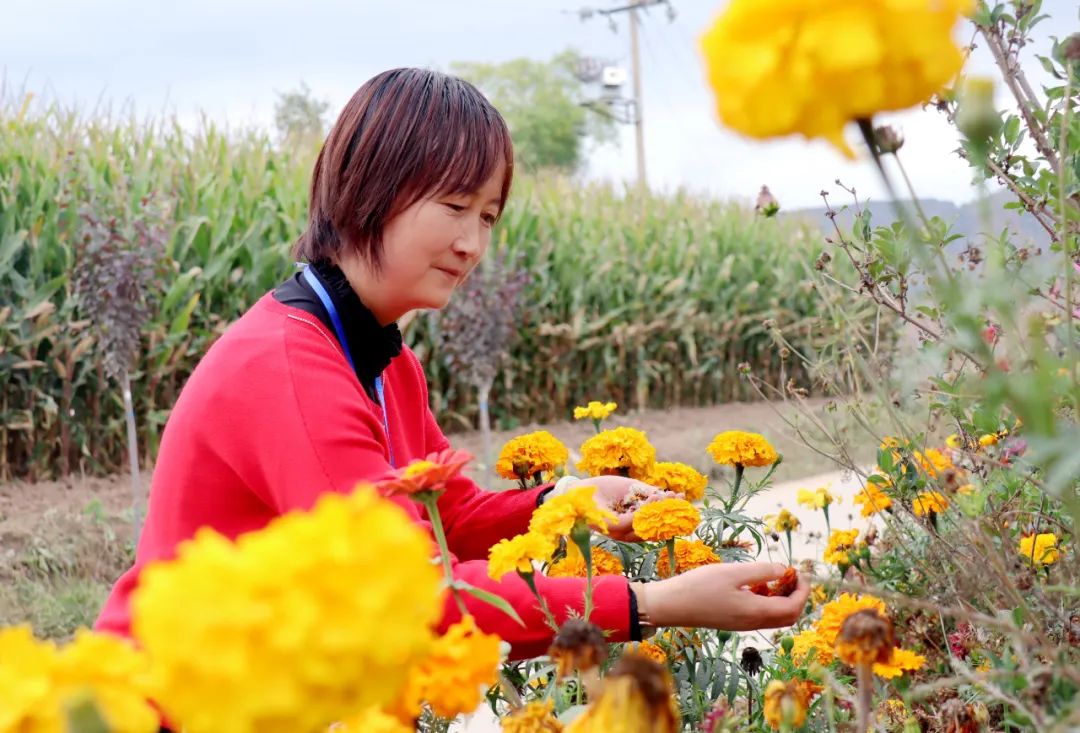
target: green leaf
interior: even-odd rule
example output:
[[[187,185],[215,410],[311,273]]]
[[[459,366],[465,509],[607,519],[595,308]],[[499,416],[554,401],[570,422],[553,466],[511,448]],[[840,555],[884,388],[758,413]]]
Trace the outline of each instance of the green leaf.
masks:
[[[460,580],[456,580],[453,584],[453,588],[467,593],[472,596],[497,608],[505,613],[516,621],[523,627],[526,625],[518,614],[510,605],[506,600],[490,592],[472,585]]]

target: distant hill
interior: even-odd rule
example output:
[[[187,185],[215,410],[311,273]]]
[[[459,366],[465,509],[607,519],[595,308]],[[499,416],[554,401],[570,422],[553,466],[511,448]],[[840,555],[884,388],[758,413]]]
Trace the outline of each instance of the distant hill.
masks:
[[[1046,252],[1050,241],[1047,233],[1030,214],[1021,210],[1006,210],[1001,207],[1006,202],[1014,199],[1006,192],[1002,191],[991,196],[992,225],[989,232],[982,232],[978,201],[961,205],[938,199],[920,199],[921,206],[928,217],[939,217],[946,222],[952,224],[955,232],[970,237],[977,234],[986,233],[996,237],[1005,226],[1013,233],[1013,241],[1019,246],[1029,245]],[[780,214],[783,216],[802,219],[817,225],[826,233],[833,233],[833,225],[825,215],[826,209],[822,207],[796,210]],[[871,226],[885,225],[897,219],[890,201],[871,201],[867,204],[860,201],[871,213]],[[838,208],[837,223],[845,234],[851,233],[855,212],[853,204],[842,210]],[[958,239],[949,246],[949,252],[959,252],[967,245]]]

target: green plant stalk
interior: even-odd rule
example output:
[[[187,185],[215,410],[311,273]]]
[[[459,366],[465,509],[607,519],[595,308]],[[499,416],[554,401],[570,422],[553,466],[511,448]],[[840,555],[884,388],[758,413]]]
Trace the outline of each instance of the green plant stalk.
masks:
[[[794,565],[793,557],[792,531],[788,528],[785,532],[787,541],[788,557],[788,565]]]
[[[830,522],[829,507],[827,503],[822,509],[826,523],[827,527],[827,532],[831,534],[831,524]]]
[[[593,606],[593,572],[591,546],[590,540],[591,530],[580,518],[570,532],[570,536],[583,555],[586,567],[586,588],[583,619],[587,622],[590,618]]]
[[[738,496],[739,490],[742,482],[745,469],[742,463],[735,463],[735,479],[732,492],[729,501],[729,507],[733,505]]]
[[[430,491],[425,491],[416,495],[418,499],[427,510],[433,531],[440,553],[440,558],[444,573],[444,581],[454,598],[459,610],[463,617],[469,615],[463,599],[454,585],[454,578],[450,561],[449,549],[437,504],[438,493]]]
[[[676,575],[677,564],[675,554],[675,538],[669,538],[666,542],[666,546],[668,553],[668,561],[671,578]]]
[[[857,688],[857,716],[856,733],[867,733],[870,729],[873,688],[873,681],[872,666],[868,663],[861,663],[856,666]]]
[[[525,573],[518,571],[519,576],[522,578],[537,599],[540,608],[543,613],[550,628],[557,633],[559,629],[559,626],[543,596],[539,593],[535,583],[535,574],[531,572]]]

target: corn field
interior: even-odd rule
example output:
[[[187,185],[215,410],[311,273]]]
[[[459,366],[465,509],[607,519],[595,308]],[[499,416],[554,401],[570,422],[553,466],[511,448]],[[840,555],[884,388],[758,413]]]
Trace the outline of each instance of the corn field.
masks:
[[[76,308],[69,281],[73,260],[68,200],[75,190],[118,219],[137,215],[149,196],[169,206],[170,234],[154,317],[144,331],[142,358],[131,375],[145,461],[152,461],[169,409],[198,359],[234,319],[294,269],[288,250],[305,223],[308,175],[315,151],[281,151],[263,133],[226,131],[206,122],[193,133],[172,119],[148,121],[100,110],[92,114],[0,94],[0,463],[0,477],[44,478],[79,471],[98,473],[116,470],[126,457],[120,390],[108,382],[89,322]],[[745,361],[761,376],[778,375],[782,362],[764,321],[770,319],[803,344],[830,328],[806,270],[816,244],[802,229],[723,204],[688,196],[627,193],[550,178],[521,180],[495,233],[496,246],[518,258],[529,273],[520,337],[492,394],[493,418],[501,426],[567,418],[574,405],[590,398],[614,399],[627,407],[701,405],[748,398],[736,366]],[[427,366],[434,410],[448,431],[472,426],[477,412],[470,389],[447,370],[438,352],[434,318],[425,314],[412,322],[405,336]]]

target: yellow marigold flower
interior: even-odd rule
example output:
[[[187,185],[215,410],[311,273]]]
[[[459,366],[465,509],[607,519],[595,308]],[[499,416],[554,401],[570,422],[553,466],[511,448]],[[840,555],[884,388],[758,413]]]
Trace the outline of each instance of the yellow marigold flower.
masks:
[[[154,733],[160,725],[158,713],[147,703],[147,659],[122,639],[82,630],[78,631],[73,641],[60,648],[54,642],[36,640],[28,624],[0,629],[0,731],[17,731],[29,733],[49,733],[68,730],[67,707],[85,700],[91,701],[112,732],[119,733]]]
[[[675,462],[659,462],[654,464],[647,478],[647,482],[659,488],[682,494],[689,501],[699,501],[704,497],[705,489],[708,483],[708,477],[686,464]]]
[[[887,615],[887,607],[881,600],[871,596],[843,593],[835,599],[826,604],[822,609],[822,614],[815,627],[816,634],[827,649],[831,652],[835,645],[838,636],[845,620],[853,614],[865,609],[872,609],[883,615]]]
[[[886,510],[892,506],[892,499],[886,494],[873,482],[868,482],[862,491],[856,494],[853,498],[853,503],[862,505],[861,514],[865,518]]]
[[[959,435],[954,433],[949,435],[946,439],[946,446],[952,449],[961,449],[963,446],[963,440]]]
[[[642,655],[629,651],[622,656],[604,679],[601,691],[587,710],[566,727],[566,733],[675,733],[682,728],[671,677],[666,667]]]
[[[933,448],[929,448],[922,452],[914,452],[913,457],[917,465],[931,478],[935,478],[941,473],[948,469],[955,468],[952,460],[943,452]]]
[[[793,637],[793,646],[791,652],[791,657],[794,663],[800,665],[808,665],[816,661],[822,664],[827,664],[833,660],[832,646],[824,642],[816,630],[812,628],[803,631]]]
[[[740,431],[726,431],[715,435],[707,450],[717,464],[724,465],[741,465],[745,467],[762,467],[771,465],[780,460],[777,452],[764,436],[759,434]]]
[[[1033,565],[1039,567],[1056,563],[1060,558],[1061,553],[1058,543],[1058,539],[1054,533],[1039,533],[1041,534],[1022,537],[1019,541],[1018,549],[1020,556]]]
[[[549,700],[545,701],[530,701],[522,708],[501,719],[501,729],[503,733],[561,733],[564,729],[564,725],[553,715],[554,701]]]
[[[891,679],[903,675],[905,671],[915,671],[922,668],[925,664],[927,658],[912,651],[899,648],[893,648],[891,656],[887,662],[881,663],[875,663],[872,667],[874,674],[885,679]]]
[[[989,447],[995,445],[999,442],[999,436],[995,434],[985,434],[979,437],[978,442],[981,447]]]
[[[913,501],[913,507],[914,513],[918,516],[924,516],[932,513],[939,514],[943,512],[948,508],[949,504],[948,500],[940,493],[935,491],[927,491],[919,494]]]
[[[823,558],[826,563],[837,565],[851,565],[850,551],[855,548],[855,540],[859,533],[858,529],[846,530],[837,530],[831,532]]]
[[[331,726],[330,733],[413,733],[414,727],[403,723],[396,717],[376,708],[370,708],[359,714],[352,716],[342,723]]]
[[[410,667],[427,653],[432,643],[432,627],[444,610],[439,570],[432,564],[433,545],[429,537],[392,501],[380,498],[370,486],[349,495],[327,494],[308,512],[295,512],[276,518],[264,528],[231,541],[209,529],[200,530],[191,541],[180,544],[176,560],[150,565],[144,570],[132,600],[134,635],[154,663],[153,696],[170,720],[189,733],[320,730],[360,709],[389,705],[401,694]]]
[[[659,664],[666,665],[668,661],[668,657],[666,651],[658,644],[646,640],[638,643],[633,647],[634,651],[639,654],[651,659]]]
[[[550,577],[586,577],[587,571],[584,556],[575,542],[567,542],[567,556],[547,567],[546,575]],[[591,551],[592,566],[594,575],[621,575],[624,569],[621,559],[616,555],[598,546],[592,546]]]
[[[691,534],[701,522],[700,512],[686,500],[675,498],[670,498],[644,504],[634,513],[632,523],[634,532],[645,541],[663,541]]]
[[[587,406],[581,407],[582,406],[575,407],[573,415],[575,420],[589,419],[594,420],[604,420],[617,409],[617,404],[613,402],[602,403],[598,401],[589,401]]]
[[[694,568],[710,564],[721,563],[721,558],[715,552],[712,547],[699,540],[689,540],[675,539],[676,574],[680,574]],[[666,578],[670,576],[670,562],[667,547],[663,547],[660,551],[657,562],[656,569],[659,575]]]
[[[525,573],[534,573],[533,561],[546,561],[555,549],[555,542],[549,537],[532,532],[528,532],[509,539],[501,540],[489,549],[488,574],[494,580],[500,580],[507,574],[512,572]]]
[[[581,447],[581,459],[576,466],[593,476],[608,475],[627,475],[643,479],[648,476],[655,462],[656,454],[655,448],[650,444],[645,433],[637,429],[626,427],[621,427],[601,432],[585,441]]]
[[[785,681],[774,679],[769,683],[764,693],[764,702],[763,715],[766,723],[776,731],[786,724],[793,730],[800,728],[805,724],[811,699],[822,689],[819,685],[805,680],[793,679]]]
[[[709,82],[716,96],[718,116],[725,125],[757,139],[791,135],[827,139],[849,157],[854,157],[842,134],[844,125],[851,120],[866,119],[881,111],[904,109],[927,101],[958,73],[964,57],[951,35],[962,14],[972,7],[970,0],[918,0],[897,4],[863,1],[828,4],[793,3],[786,0],[733,0],[702,40]]]
[[[484,633],[478,629],[473,616],[465,616],[462,620],[450,626],[444,635],[436,640],[430,655],[410,672],[405,710],[411,712],[418,709],[418,701],[425,701],[436,715],[449,719],[475,710],[487,690],[496,682],[499,665],[501,661],[500,639],[497,635]],[[381,637],[381,627],[377,627],[380,632],[374,636]]]
[[[529,526],[529,531],[556,541],[561,537],[568,536],[576,523],[580,521],[601,531],[606,530],[608,524],[616,521],[615,515],[606,509],[601,509],[594,500],[596,487],[587,485],[575,485],[565,493],[545,501],[533,514]]]
[[[811,594],[811,601],[815,607],[825,603],[828,599],[828,589],[823,585],[812,585]]]
[[[768,515],[764,517],[767,528],[771,531],[781,533],[797,530],[801,525],[801,521],[786,509],[782,509],[778,515]]]
[[[819,487],[813,490],[805,489],[799,489],[797,496],[797,503],[808,508],[824,509],[834,503],[838,503],[838,499],[828,491],[827,487]]]
[[[502,477],[513,480],[525,480],[538,473],[554,471],[558,467],[565,465],[569,457],[569,452],[565,445],[549,432],[540,430],[513,438],[504,445],[496,462],[496,471]]]

